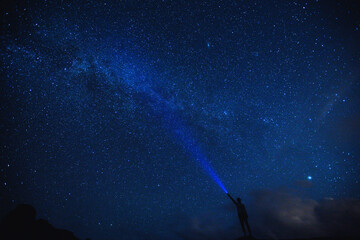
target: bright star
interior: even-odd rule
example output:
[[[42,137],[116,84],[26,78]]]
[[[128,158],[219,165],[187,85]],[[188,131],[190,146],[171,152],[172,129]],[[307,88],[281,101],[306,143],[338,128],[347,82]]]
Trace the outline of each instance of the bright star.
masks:
[[[307,178],[308,180],[312,180],[312,176],[308,176]]]

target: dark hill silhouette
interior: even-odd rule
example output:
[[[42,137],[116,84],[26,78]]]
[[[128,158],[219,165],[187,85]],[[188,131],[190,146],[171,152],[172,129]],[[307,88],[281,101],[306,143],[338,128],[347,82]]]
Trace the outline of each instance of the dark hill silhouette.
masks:
[[[11,211],[5,216],[0,225],[0,239],[5,240],[20,240],[24,239],[29,240],[35,239],[40,240],[47,240],[51,239],[54,240],[80,240],[79,238],[75,237],[73,233],[70,231],[62,229],[58,229],[52,226],[48,221],[41,219],[36,220],[36,212],[34,208],[30,205],[24,204],[19,204],[15,209]]]

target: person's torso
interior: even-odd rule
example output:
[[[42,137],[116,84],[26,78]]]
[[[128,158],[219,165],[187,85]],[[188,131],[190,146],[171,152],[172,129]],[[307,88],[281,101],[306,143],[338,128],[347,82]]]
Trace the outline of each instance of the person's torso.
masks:
[[[247,218],[247,215],[246,210],[244,204],[237,204],[236,207],[237,205],[237,209],[238,215],[242,218]]]

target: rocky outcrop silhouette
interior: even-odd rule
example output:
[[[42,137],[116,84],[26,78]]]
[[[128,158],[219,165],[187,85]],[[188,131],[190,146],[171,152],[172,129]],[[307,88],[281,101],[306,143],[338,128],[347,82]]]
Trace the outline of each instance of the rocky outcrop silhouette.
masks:
[[[54,227],[47,221],[43,219],[36,219],[36,211],[31,205],[23,204],[19,204],[15,209],[11,211],[5,216],[0,225],[0,239],[5,240],[30,240],[34,239],[41,240],[80,240],[79,238],[75,237],[73,233],[70,231],[62,229],[58,229]]]

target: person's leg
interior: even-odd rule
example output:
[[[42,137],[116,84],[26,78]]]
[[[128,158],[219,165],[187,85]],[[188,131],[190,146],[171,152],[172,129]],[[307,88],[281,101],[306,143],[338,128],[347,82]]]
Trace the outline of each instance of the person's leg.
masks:
[[[245,219],[245,223],[246,225],[250,236],[252,236],[251,230],[247,219]]]
[[[243,232],[245,237],[247,236],[246,231],[244,224],[244,222],[242,221],[240,221]]]

